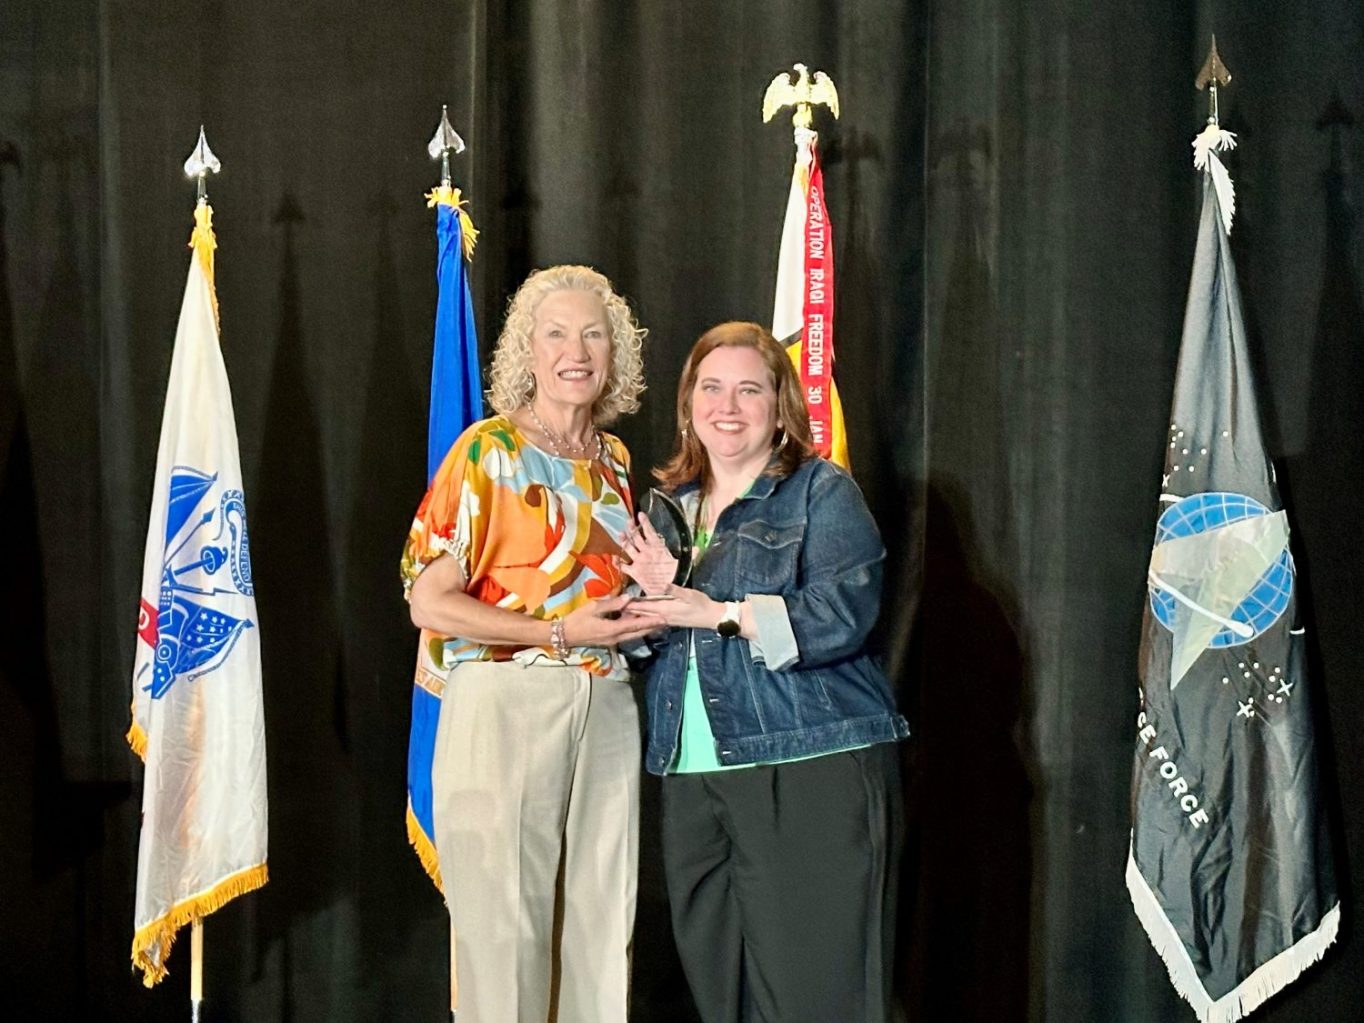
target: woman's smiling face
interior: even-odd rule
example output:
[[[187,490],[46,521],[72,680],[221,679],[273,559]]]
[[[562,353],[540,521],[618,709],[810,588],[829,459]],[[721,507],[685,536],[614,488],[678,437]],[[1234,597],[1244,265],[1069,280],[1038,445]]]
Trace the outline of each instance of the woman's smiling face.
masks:
[[[724,346],[711,351],[698,366],[691,398],[692,424],[698,438],[713,463],[739,469],[756,463],[760,472],[770,456],[774,436],[778,425],[776,385],[760,353],[754,347]]]
[[[553,405],[574,407],[591,406],[604,391],[610,373],[611,355],[610,327],[604,304],[594,292],[576,290],[557,290],[546,295],[536,307],[530,341],[532,373],[536,379],[536,399]]]

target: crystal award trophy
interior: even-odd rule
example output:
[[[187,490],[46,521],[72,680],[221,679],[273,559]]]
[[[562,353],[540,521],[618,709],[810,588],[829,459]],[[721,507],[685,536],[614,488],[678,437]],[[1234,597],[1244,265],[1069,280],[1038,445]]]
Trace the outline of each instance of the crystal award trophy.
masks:
[[[656,488],[651,488],[646,494],[643,501],[643,509],[653,527],[676,562],[673,585],[684,586],[691,575],[694,546],[693,532],[679,503],[670,495]]]

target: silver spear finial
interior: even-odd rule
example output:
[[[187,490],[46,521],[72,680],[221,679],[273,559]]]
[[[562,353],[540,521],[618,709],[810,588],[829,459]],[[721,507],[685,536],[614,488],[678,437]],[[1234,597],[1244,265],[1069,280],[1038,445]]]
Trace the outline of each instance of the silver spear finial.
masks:
[[[452,184],[449,159],[451,153],[458,154],[463,152],[466,147],[464,141],[453,128],[448,118],[448,106],[443,104],[441,120],[427,148],[431,158],[441,160],[441,185],[448,187]]]
[[[185,176],[197,179],[197,202],[207,203],[206,178],[209,173],[220,173],[221,163],[209,147],[202,124],[199,136],[194,150],[184,164]]]

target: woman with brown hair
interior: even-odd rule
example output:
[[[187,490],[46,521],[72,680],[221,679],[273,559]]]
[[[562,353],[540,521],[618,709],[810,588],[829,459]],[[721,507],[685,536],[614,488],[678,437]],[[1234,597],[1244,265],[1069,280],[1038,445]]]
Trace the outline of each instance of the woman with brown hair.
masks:
[[[782,346],[757,323],[724,323],[700,337],[684,365],[678,393],[676,453],[656,474],[689,523],[695,552],[688,585],[671,582],[676,564],[647,518],[627,545],[632,574],[651,597],[639,606],[661,616],[670,628],[650,638],[647,770],[663,776],[663,851],[675,938],[693,995],[705,1023],[741,1021],[881,1021],[889,1018],[895,870],[902,823],[895,741],[909,734],[883,675],[863,646],[879,612],[883,544],[859,489],[846,472],[815,455],[799,381]]]

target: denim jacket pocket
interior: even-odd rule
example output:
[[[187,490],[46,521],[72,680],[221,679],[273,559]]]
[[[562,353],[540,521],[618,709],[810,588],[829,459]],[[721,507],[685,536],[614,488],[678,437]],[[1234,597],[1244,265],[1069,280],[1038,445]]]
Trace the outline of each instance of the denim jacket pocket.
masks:
[[[747,593],[779,593],[797,579],[797,562],[805,530],[804,522],[781,526],[758,520],[743,524],[736,533],[735,569],[740,587]]]

